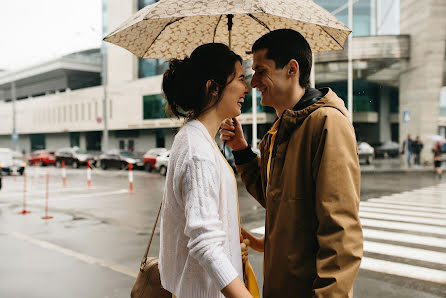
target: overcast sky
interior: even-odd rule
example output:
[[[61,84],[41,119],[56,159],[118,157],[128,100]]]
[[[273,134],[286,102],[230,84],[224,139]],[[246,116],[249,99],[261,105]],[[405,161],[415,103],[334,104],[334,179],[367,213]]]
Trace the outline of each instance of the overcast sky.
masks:
[[[102,0],[0,0],[0,69],[13,70],[40,63],[75,51],[98,47],[101,45],[102,31]]]

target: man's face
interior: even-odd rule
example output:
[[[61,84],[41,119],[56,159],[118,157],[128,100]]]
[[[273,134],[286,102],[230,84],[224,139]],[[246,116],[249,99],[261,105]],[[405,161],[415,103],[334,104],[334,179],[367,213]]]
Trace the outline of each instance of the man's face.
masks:
[[[261,49],[253,53],[253,64],[252,68],[254,71],[251,82],[251,86],[258,89],[261,93],[261,104],[264,106],[276,107],[280,106],[282,99],[287,93],[287,67],[280,69],[276,69],[276,65],[274,61],[266,58],[267,49]]]

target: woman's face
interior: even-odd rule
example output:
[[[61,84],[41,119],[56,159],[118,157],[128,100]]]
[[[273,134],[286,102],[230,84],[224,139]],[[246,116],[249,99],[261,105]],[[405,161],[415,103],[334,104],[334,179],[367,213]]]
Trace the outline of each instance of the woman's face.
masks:
[[[228,79],[228,81],[232,80],[225,88],[223,92],[222,97],[217,106],[217,112],[221,117],[223,119],[236,117],[241,114],[241,109],[244,98],[246,94],[249,94],[249,88],[245,78],[244,72],[241,63],[237,61],[235,64],[235,75],[233,80],[231,75]]]

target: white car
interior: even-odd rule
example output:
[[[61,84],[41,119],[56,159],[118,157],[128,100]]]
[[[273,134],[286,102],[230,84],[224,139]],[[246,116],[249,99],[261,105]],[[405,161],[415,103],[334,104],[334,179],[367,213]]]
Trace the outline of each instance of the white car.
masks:
[[[167,169],[170,155],[170,151],[166,151],[159,154],[156,159],[155,168],[161,175],[165,176],[167,173]]]
[[[365,142],[358,142],[358,146],[359,162],[364,162],[368,165],[370,165],[372,163],[374,156],[374,149],[372,146]]]
[[[7,175],[11,175],[14,173],[18,173],[22,176],[25,170],[26,163],[21,160],[21,154],[12,150],[8,148],[0,148],[0,171],[7,174]]]

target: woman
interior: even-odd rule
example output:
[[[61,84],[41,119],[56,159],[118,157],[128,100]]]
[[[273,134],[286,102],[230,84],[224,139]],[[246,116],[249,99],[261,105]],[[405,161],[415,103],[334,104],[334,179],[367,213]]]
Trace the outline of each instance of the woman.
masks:
[[[443,178],[442,177],[442,146],[440,141],[438,141],[435,145],[432,151],[434,155],[434,171],[439,179]]]
[[[171,151],[162,208],[159,266],[163,287],[179,298],[247,297],[252,297],[242,282],[243,277],[236,182],[232,170],[220,152],[214,140],[222,121],[227,118],[235,117],[241,114],[241,104],[249,90],[245,79],[240,57],[223,44],[213,43],[200,46],[193,51],[190,57],[182,60],[171,60],[163,78],[162,88],[171,112],[178,117],[186,117],[186,122],[175,138]]]

